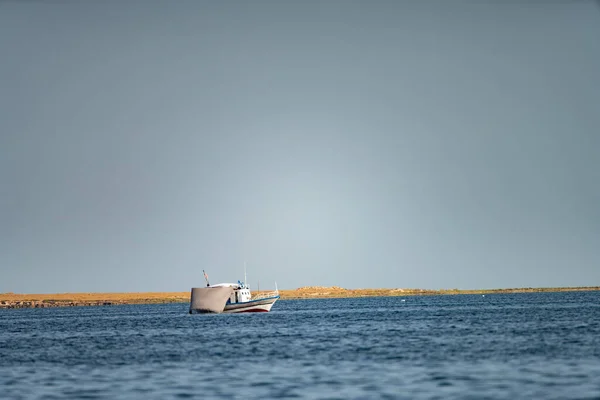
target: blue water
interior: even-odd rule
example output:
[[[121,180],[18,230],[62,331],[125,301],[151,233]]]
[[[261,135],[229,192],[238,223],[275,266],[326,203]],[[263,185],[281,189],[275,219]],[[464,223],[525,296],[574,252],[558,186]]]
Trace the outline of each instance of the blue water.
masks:
[[[537,398],[541,399],[600,398],[600,292],[499,295],[469,295],[284,301],[277,302],[270,313],[228,315],[188,315],[186,304],[8,310],[0,310],[0,397],[19,399],[48,398],[222,398],[233,399],[288,398],[374,399],[379,398],[485,398],[496,399]]]

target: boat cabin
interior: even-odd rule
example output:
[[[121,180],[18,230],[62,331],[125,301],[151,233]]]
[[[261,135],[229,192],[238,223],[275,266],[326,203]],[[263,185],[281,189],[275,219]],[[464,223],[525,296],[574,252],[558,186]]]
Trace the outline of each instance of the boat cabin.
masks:
[[[242,303],[246,302],[251,301],[251,294],[250,289],[247,285],[242,282],[238,281],[238,283],[223,283],[209,286],[212,287],[229,287],[233,288],[233,292],[227,302],[227,304],[233,304]]]

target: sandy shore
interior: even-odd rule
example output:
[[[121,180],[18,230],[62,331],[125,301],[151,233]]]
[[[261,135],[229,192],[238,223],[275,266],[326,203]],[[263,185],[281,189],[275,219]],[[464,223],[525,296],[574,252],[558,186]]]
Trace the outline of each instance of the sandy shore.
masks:
[[[123,293],[71,293],[49,294],[26,294],[0,293],[0,308],[38,308],[72,306],[103,306],[125,304],[150,304],[184,302],[188,302],[190,297],[190,291],[183,292],[145,292]],[[312,286],[289,290],[280,290],[281,299],[341,298],[395,296],[434,295],[479,294],[519,293],[536,292],[594,291],[600,290],[600,287],[531,288],[492,289],[484,290],[465,290],[451,289],[435,290],[394,288],[396,289],[347,289],[335,286],[331,287]]]

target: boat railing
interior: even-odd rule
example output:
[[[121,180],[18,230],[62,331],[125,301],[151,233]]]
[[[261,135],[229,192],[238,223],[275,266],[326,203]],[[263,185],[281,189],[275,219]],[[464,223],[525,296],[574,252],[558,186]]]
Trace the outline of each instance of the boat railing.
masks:
[[[257,300],[274,297],[279,296],[279,294],[278,290],[274,291],[265,291],[257,292],[256,294],[252,294],[252,300]]]

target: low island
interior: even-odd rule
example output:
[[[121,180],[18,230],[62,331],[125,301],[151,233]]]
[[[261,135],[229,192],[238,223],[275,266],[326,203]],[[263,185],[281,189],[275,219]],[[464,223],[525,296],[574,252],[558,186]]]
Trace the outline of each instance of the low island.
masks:
[[[48,294],[28,294],[0,293],[0,309],[23,308],[35,308],[85,306],[102,306],[132,304],[150,304],[181,303],[190,302],[190,291],[183,292],[144,292],[122,293],[70,293]],[[342,298],[371,297],[399,296],[438,295],[480,294],[495,294],[545,292],[594,291],[600,290],[600,287],[525,288],[497,289],[471,290],[447,289],[434,290],[418,289],[404,289],[400,288],[388,289],[347,289],[335,286],[330,287],[316,286],[309,286],[296,289],[279,291],[282,300],[297,299]]]

